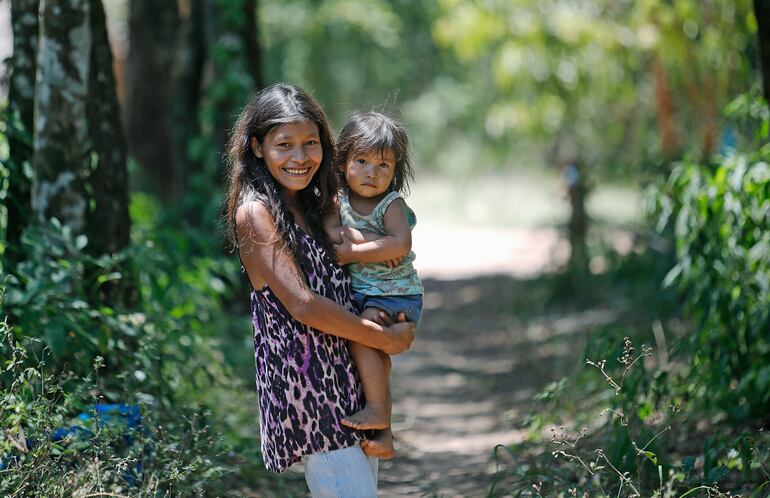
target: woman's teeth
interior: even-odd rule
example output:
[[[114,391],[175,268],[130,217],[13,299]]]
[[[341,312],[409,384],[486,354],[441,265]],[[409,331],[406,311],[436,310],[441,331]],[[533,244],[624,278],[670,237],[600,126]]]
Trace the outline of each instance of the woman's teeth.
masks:
[[[311,168],[295,169],[285,168],[284,170],[288,173],[292,175],[302,176],[303,175],[307,174],[310,169]]]

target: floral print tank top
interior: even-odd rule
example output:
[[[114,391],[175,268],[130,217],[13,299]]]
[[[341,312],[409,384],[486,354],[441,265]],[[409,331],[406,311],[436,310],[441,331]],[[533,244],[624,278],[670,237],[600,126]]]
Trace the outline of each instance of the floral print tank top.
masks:
[[[340,419],[363,408],[364,399],[358,374],[350,356],[346,340],[314,329],[295,320],[281,303],[269,287],[259,290],[251,289],[251,302],[256,370],[256,381],[259,400],[261,444],[262,455],[267,469],[280,473],[305,455],[349,447],[357,442],[358,436],[356,432],[340,425]],[[342,269],[335,264],[324,249],[310,236],[296,228],[300,250],[301,268],[311,290],[332,300],[352,312],[350,281]]]

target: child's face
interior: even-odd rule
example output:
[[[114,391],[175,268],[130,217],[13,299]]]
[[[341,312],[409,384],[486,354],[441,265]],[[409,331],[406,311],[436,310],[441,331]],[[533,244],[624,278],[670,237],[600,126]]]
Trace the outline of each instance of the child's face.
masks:
[[[323,151],[317,125],[311,121],[294,122],[279,126],[268,132],[261,144],[253,136],[251,142],[252,149],[257,157],[263,158],[270,173],[284,190],[290,192],[296,192],[302,190],[308,186],[318,169],[323,158]]]
[[[376,151],[365,153],[354,153],[349,156],[345,166],[345,174],[346,182],[351,191],[363,197],[369,198],[378,196],[386,192],[391,184],[395,173],[395,158],[392,152],[388,150],[383,153]]]

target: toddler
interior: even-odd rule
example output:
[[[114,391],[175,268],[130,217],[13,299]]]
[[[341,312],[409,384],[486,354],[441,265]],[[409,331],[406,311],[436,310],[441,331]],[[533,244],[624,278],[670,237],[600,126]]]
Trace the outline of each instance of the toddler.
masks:
[[[408,140],[404,127],[380,112],[355,113],[342,130],[338,140],[338,167],[345,185],[338,196],[338,210],[325,218],[325,228],[334,246],[339,264],[348,265],[354,300],[362,317],[379,322],[396,320],[402,312],[407,321],[418,323],[421,315],[423,287],[412,264],[416,256],[411,250],[411,231],[416,222],[415,216],[402,197],[412,173],[408,152]],[[384,353],[351,341],[350,350],[360,375],[367,405],[360,411],[342,420],[344,425],[360,430],[377,429],[376,437],[361,444],[368,455],[385,459],[394,457],[390,420],[391,405],[389,379],[391,358]]]

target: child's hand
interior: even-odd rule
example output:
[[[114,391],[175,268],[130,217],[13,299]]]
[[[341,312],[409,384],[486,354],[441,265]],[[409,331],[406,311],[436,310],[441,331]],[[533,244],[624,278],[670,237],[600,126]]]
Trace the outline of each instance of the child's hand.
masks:
[[[400,265],[404,258],[404,256],[387,261],[387,265],[391,268],[394,268]]]
[[[341,243],[333,245],[337,258],[337,263],[341,266],[354,262],[353,253],[353,242],[344,230],[340,232]]]

